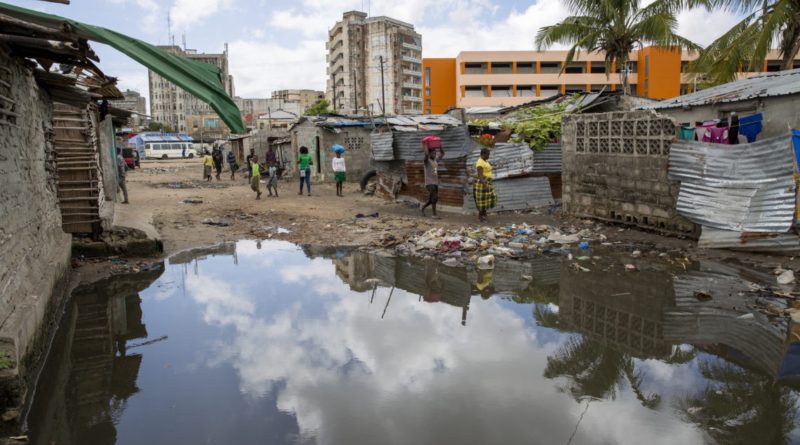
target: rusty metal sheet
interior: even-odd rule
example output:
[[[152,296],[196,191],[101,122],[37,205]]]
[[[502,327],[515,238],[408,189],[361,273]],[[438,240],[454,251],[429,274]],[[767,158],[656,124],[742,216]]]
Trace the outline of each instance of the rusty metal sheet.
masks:
[[[711,144],[688,141],[676,141],[671,145],[669,179],[681,182],[677,205],[678,212],[692,222],[705,226],[719,229],[743,232],[787,232],[792,226],[795,207],[795,186],[793,178],[794,160],[789,136],[781,136],[749,144],[731,145]]]
[[[518,177],[498,180],[494,181],[494,186],[497,193],[497,206],[491,210],[495,212],[499,211],[521,210],[546,206],[553,205],[554,201],[549,179],[546,177]],[[464,210],[471,212],[477,211],[475,204],[470,191],[470,195],[464,198]]]
[[[700,237],[698,241],[698,247],[703,248],[726,249],[751,252],[774,253],[795,254],[800,253],[800,238],[794,232],[782,233],[743,232],[723,230],[704,226]]]
[[[394,160],[393,137],[392,132],[373,132],[370,136],[371,140],[372,158],[376,161],[390,161]]]
[[[439,162],[438,166],[439,186],[439,204],[448,206],[463,207],[467,180],[466,162],[464,158],[450,160],[446,159]],[[425,187],[423,161],[405,161],[405,169],[406,187],[400,194],[412,197],[422,202],[426,201],[429,193]]]
[[[444,159],[449,159],[462,158],[467,154],[474,143],[469,137],[467,126],[461,126],[439,131],[393,132],[394,142],[394,154],[396,159],[409,160],[423,160],[423,154],[421,140],[428,136],[436,136],[440,138],[444,151]]]

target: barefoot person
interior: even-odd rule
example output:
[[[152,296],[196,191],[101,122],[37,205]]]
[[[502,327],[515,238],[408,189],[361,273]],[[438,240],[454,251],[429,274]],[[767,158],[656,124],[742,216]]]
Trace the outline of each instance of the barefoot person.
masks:
[[[307,188],[308,196],[311,196],[311,169],[310,167],[313,163],[311,156],[307,147],[301,145],[300,150],[300,154],[298,160],[300,179],[300,186],[299,195],[303,195],[303,186],[305,182]]]
[[[427,202],[420,209],[424,216],[426,208],[430,206],[432,209],[433,218],[437,218],[437,209],[439,182],[438,171],[438,163],[444,156],[440,140],[436,137],[428,137],[423,139],[423,144],[424,156],[423,165],[425,186],[428,191],[429,195]]]
[[[477,173],[477,178],[473,185],[473,194],[476,206],[479,213],[479,221],[483,222],[487,222],[487,211],[495,206],[497,199],[492,180],[493,176],[492,172],[492,168],[488,161],[490,154],[490,150],[486,148],[482,148],[480,153],[480,157],[475,165]]]
[[[231,173],[231,180],[235,180],[235,173],[239,168],[236,156],[233,151],[234,150],[230,150],[227,154],[227,162],[229,165]]]
[[[345,160],[342,156],[344,151],[344,147],[338,144],[334,144],[333,148],[335,155],[332,161],[332,168],[336,185],[336,195],[343,198],[343,184],[346,178],[346,167]]]
[[[250,181],[252,190],[257,193],[256,198],[258,201],[262,193],[260,189],[260,183],[261,177],[260,166],[258,162],[258,156],[254,154],[250,157],[251,163],[251,177]]]
[[[278,181],[277,162],[268,162],[268,169],[269,179],[267,185],[269,196],[272,197],[273,195],[273,189],[274,191],[274,196],[278,198],[278,191],[277,189]]]

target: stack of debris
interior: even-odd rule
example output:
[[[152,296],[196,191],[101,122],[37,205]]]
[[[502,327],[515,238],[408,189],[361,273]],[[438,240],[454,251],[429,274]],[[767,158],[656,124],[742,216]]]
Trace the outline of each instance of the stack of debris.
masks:
[[[677,141],[671,146],[669,175],[671,180],[680,181],[680,191],[677,204],[677,211],[689,220],[703,227],[698,244],[701,247],[766,252],[800,252],[800,238],[791,232],[796,206],[796,189],[794,179],[794,159],[790,139],[784,135],[749,144],[735,145],[725,145],[684,141]]]

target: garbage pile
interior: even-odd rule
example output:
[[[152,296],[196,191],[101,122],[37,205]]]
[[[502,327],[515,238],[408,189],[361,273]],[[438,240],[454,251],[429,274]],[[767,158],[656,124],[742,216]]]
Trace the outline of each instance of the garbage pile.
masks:
[[[446,230],[442,228],[435,228],[396,244],[394,248],[396,254],[414,256],[433,256],[441,259],[445,265],[454,266],[462,264],[475,264],[489,268],[495,256],[511,258],[527,258],[543,254],[572,255],[573,249],[587,250],[591,243],[607,244],[605,235],[597,235],[590,230],[573,228],[561,229],[548,225],[514,224],[501,228],[482,227],[478,228],[470,227],[453,230]]]

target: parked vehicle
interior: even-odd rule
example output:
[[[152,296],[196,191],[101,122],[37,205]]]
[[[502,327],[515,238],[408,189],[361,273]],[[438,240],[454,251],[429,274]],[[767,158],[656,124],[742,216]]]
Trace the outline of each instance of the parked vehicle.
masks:
[[[140,159],[180,159],[184,157],[191,159],[199,155],[194,149],[193,139],[184,133],[171,133],[143,132],[128,140],[128,144],[131,148],[135,147]]]

